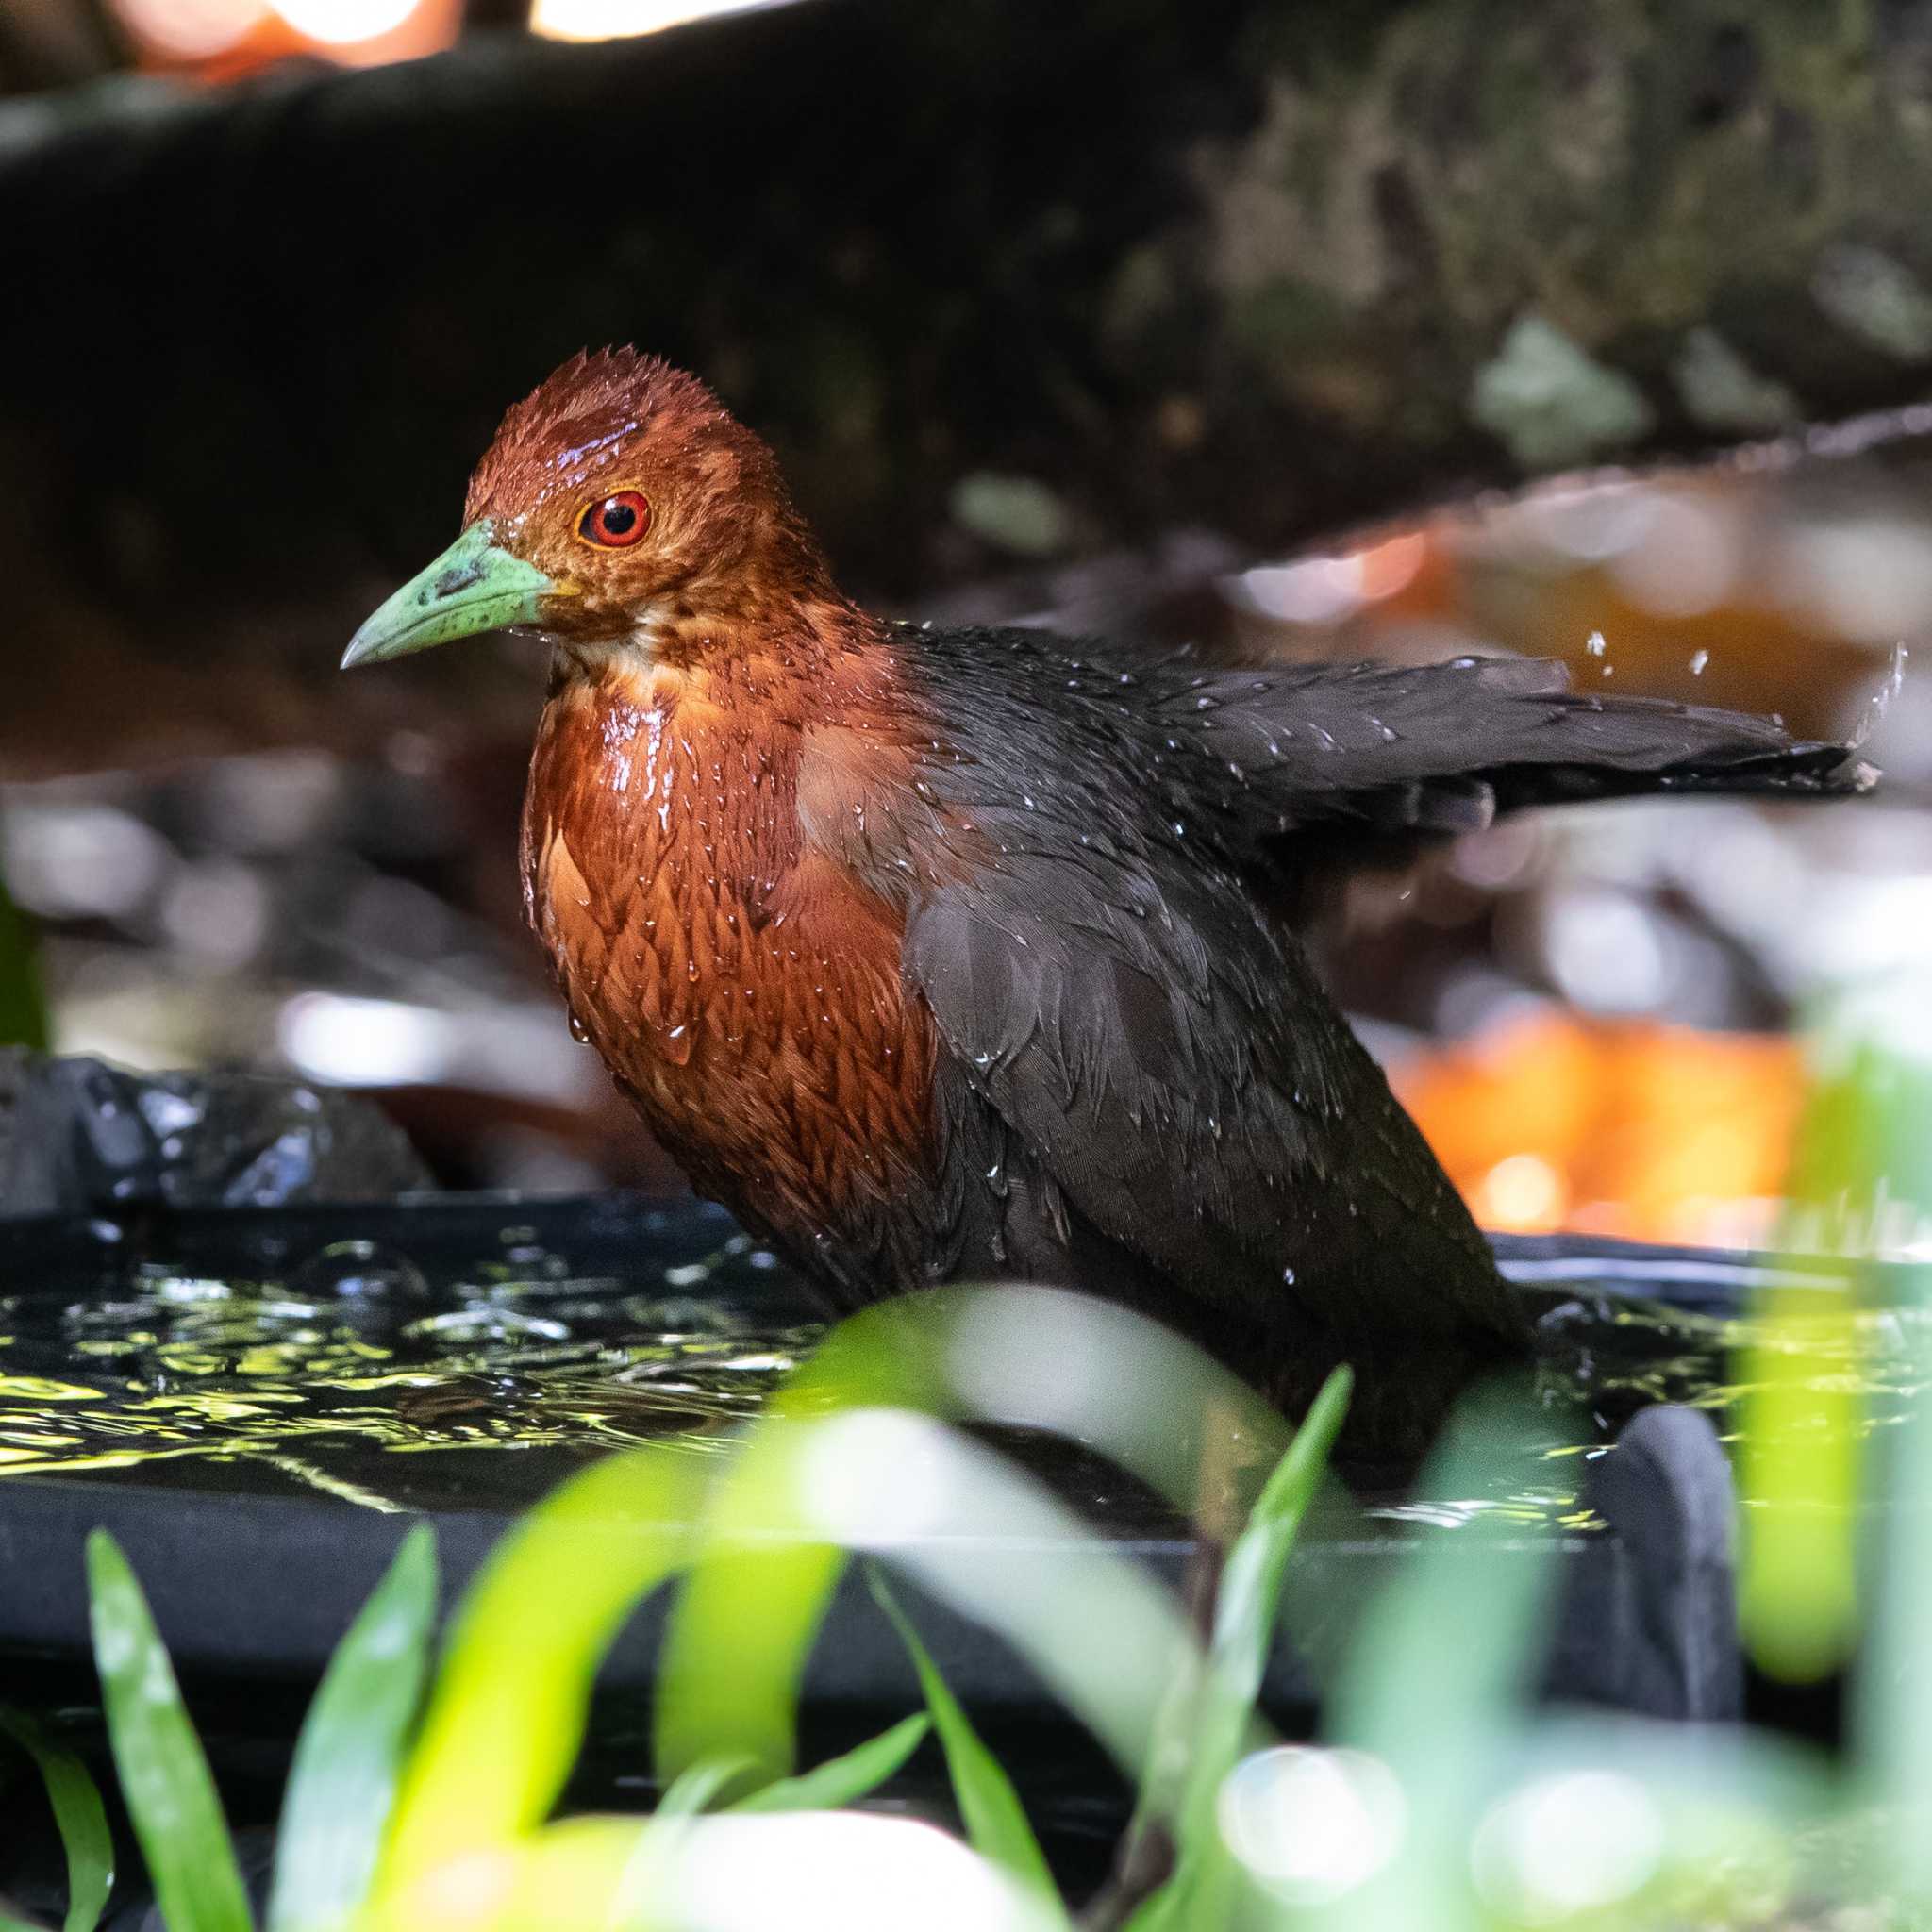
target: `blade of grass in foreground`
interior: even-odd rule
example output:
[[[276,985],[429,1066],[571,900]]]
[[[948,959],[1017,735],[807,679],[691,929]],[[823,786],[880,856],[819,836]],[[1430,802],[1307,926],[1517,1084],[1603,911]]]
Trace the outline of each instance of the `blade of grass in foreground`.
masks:
[[[749,1778],[765,1782],[789,1774],[795,1760],[796,1706],[806,1662],[848,1555],[808,1530],[794,1498],[793,1467],[800,1425],[776,1409],[754,1427],[707,1517],[688,1576],[673,1606],[660,1657],[654,1724],[655,1767],[659,1779],[671,1779],[698,1763],[729,1757],[750,1765]]]
[[[1848,1281],[1784,1281],[1761,1294],[1753,1311],[1754,1338],[1740,1365],[1744,1395],[1739,1475],[1743,1497],[1739,1587],[1740,1625],[1758,1667],[1785,1682],[1812,1682],[1830,1674],[1848,1656],[1858,1620],[1853,1505],[1859,1479],[1861,1399],[1848,1367],[1857,1359],[1857,1301]],[[1863,1197],[1886,1169],[1885,1055],[1872,1041],[1832,1040],[1828,1022],[1812,1040],[1813,1077],[1799,1131],[1785,1212],[1787,1245],[1820,1252],[1851,1234],[1840,1222],[1845,1204]]]
[[[708,1758],[747,1757],[760,1782],[786,1777],[795,1765],[796,1707],[806,1662],[849,1556],[806,1524],[796,1497],[795,1467],[804,1420],[858,1404],[902,1402],[926,1409],[944,1406],[929,1323],[897,1304],[865,1309],[837,1325],[778,1391],[752,1429],[708,1517],[686,1581],[672,1607],[661,1656],[654,1724],[655,1768],[663,1780]]]
[[[54,1741],[40,1723],[11,1707],[0,1706],[0,1733],[9,1737],[33,1759],[46,1790],[61,1840],[67,1868],[69,1902],[62,1932],[92,1932],[109,1897],[114,1873],[114,1852],[101,1794],[91,1774],[76,1756]]]
[[[20,1045],[42,1051],[48,1046],[49,1031],[46,1008],[36,962],[31,930],[8,895],[4,881],[0,879],[0,1045]]]
[[[169,1932],[246,1932],[253,1921],[225,1817],[203,1749],[182,1703],[175,1674],[142,1592],[119,1547],[104,1530],[91,1533],[87,1547],[93,1648],[119,1783]]]
[[[788,1381],[758,1424],[705,1530],[688,1582],[674,1606],[662,1655],[655,1736],[657,1774],[664,1778],[708,1757],[748,1755],[769,1778],[789,1773],[795,1757],[795,1707],[807,1659],[847,1557],[801,1523],[791,1474],[800,1424],[841,1407],[901,1407],[942,1417],[963,1414],[1070,1435],[1123,1465],[1183,1509],[1192,1507],[1204,1430],[1216,1422],[1268,1463],[1287,1438],[1287,1425],[1247,1389],[1194,1346],[1129,1311],[1054,1290],[1009,1288],[943,1291],[866,1309],[841,1324]]]
[[[1754,1661],[1774,1677],[1818,1682],[1851,1656],[1858,1633],[1857,1497],[1867,1432],[1863,1377],[1868,1330],[1860,1322],[1854,1280],[1789,1281],[1774,1288],[1757,1313],[1760,1339],[1746,1360],[1740,1482],[1745,1501],[1740,1582],[1740,1618]],[[1932,1208],[1932,1072],[1923,1018],[1928,989],[1922,974],[1869,985],[1842,998],[1815,1033],[1810,1049],[1814,1074],[1794,1158],[1784,1239],[1793,1251],[1869,1255],[1902,1230],[1922,1229]]]
[[[1431,1530],[1372,1603],[1327,1709],[1328,1740],[1370,1753],[1393,1772],[1407,1803],[1407,1830],[1395,1857],[1333,1910],[1351,1932],[1407,1932],[1420,1924],[1447,1932],[1477,1923],[1469,1883],[1468,1840],[1501,1741],[1541,1669],[1555,1544],[1548,1537],[1527,1538],[1494,1511],[1476,1508],[1456,1526]],[[1453,1500],[1492,1494],[1498,1467],[1520,1456],[1521,1405],[1493,1391],[1465,1403],[1426,1469],[1419,1493]]]
[[[745,1770],[743,1760],[723,1759],[695,1766],[679,1775],[663,1793],[652,1815],[660,1824],[696,1816],[708,1809],[721,1791]]]
[[[848,1812],[751,1817],[717,1813],[683,1820],[668,1829],[641,1820],[587,1816],[563,1820],[464,1863],[458,1883],[427,1882],[380,1902],[367,1932],[633,1932],[674,1926],[713,1932],[1050,1932],[1058,1930],[1034,1899],[957,1840],[923,1823]]]
[[[915,1713],[872,1740],[803,1774],[770,1783],[728,1808],[737,1812],[836,1810],[850,1806],[891,1779],[911,1757],[931,1730],[931,1719],[924,1713]]]
[[[1932,1601],[1932,1391],[1919,1388],[1899,1425],[1880,1432],[1879,1480],[1866,1490],[1862,1521],[1876,1548],[1858,1568],[1872,1596],[1870,1622],[1858,1649],[1852,1704],[1854,1747],[1867,1799],[1893,1808],[1901,1820],[1924,1821],[1932,1803],[1932,1654],[1926,1643],[1927,1604]],[[1922,1043],[1917,1058],[1903,1050],[1885,1057],[1885,1085],[1868,1075],[1867,1111],[1882,1111],[1883,1127],[1870,1134],[1887,1155],[1881,1170],[1891,1200],[1909,1204],[1922,1229],[1932,1204],[1932,1070]],[[1891,1862],[1890,1881],[1922,1907],[1932,1895],[1932,1838],[1922,1827],[1889,1830],[1879,1855]],[[1932,1303],[1932,1266],[1893,1270],[1891,1283],[1903,1287],[1901,1319],[1918,1329]],[[1912,989],[1918,1026],[1900,1014],[1893,1040],[1924,1042],[1926,987],[1921,978]],[[1838,1499],[1845,1527],[1859,1520],[1848,1494]]]
[[[1909,1414],[1889,1443],[1883,1563],[1878,1570],[1872,1628],[1857,1668],[1853,1704],[1855,1741],[1859,1768],[1874,1788],[1871,1796],[1904,1819],[1924,1819],[1932,1801],[1932,1659],[1925,1641],[1926,1593],[1932,1590],[1932,1409],[1922,1389]],[[1932,1833],[1904,1828],[1886,1834],[1885,1851],[1896,1866],[1893,1877],[1909,1897],[1932,1899]]]
[[[522,1520],[497,1545],[460,1605],[417,1742],[405,1770],[380,1882],[385,1891],[410,1885],[446,1860],[468,1850],[501,1844],[539,1825],[557,1798],[579,1748],[596,1670],[635,1605],[684,1562],[710,1472],[704,1461],[674,1450],[652,1446],[610,1457],[572,1477]]]
[[[1273,1641],[1286,1573],[1300,1525],[1321,1484],[1352,1392],[1353,1375],[1344,1366],[1328,1376],[1286,1454],[1277,1464],[1221,1573],[1211,1644],[1197,1693],[1168,1714],[1169,1736],[1157,1739],[1146,1790],[1132,1829],[1144,1831],[1156,1817],[1170,1823],[1178,1850],[1174,1878],[1131,1921],[1135,1932],[1154,1932],[1158,1927],[1222,1924],[1228,1920],[1234,1874],[1215,1812],[1220,1790],[1247,1744]]]
[[[437,1601],[435,1538],[426,1524],[412,1530],[334,1654],[299,1735],[282,1809],[275,1880],[267,1916],[270,1932],[302,1932],[344,1924],[361,1906],[373,1879],[393,1801],[408,1735],[421,1701]]]
[[[979,1738],[908,1620],[874,1566],[867,1574],[873,1594],[896,1629],[915,1666],[932,1721],[940,1739],[970,1842],[977,1852],[1013,1875],[1028,1891],[1058,1911],[1058,1892],[1044,1857],[1010,1779]]]

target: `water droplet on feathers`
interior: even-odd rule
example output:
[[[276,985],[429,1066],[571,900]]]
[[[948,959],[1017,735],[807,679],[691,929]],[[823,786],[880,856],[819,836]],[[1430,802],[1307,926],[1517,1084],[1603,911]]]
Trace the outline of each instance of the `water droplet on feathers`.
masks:
[[[1586,642],[1586,647],[1590,655],[1600,658],[1606,654],[1607,642],[1604,633],[1600,630],[1594,630],[1590,633]]]

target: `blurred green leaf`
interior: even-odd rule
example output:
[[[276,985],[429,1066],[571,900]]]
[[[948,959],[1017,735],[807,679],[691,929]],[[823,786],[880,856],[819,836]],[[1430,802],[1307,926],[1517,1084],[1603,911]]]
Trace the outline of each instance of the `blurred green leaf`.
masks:
[[[475,1850],[463,1859],[456,1883],[433,1868],[392,1882],[392,1868],[385,1866],[384,1880],[357,1932],[625,1932],[647,1923],[637,1916],[631,1889],[638,1876],[640,1857],[654,1829],[651,1820],[634,1817],[579,1816]]]
[[[799,1507],[830,1541],[879,1552],[934,1599],[999,1635],[1033,1671],[1046,1690],[1094,1734],[1130,1780],[1141,1779],[1164,1693],[1176,1673],[1191,1668],[1199,1647],[1172,1592],[1141,1564],[1128,1557],[1037,1478],[956,1427],[904,1409],[859,1408],[826,1417],[802,1441],[795,1483]]]
[[[90,1772],[78,1757],[52,1740],[41,1723],[12,1707],[0,1705],[0,1733],[11,1738],[35,1763],[48,1795],[62,1843],[68,1875],[69,1904],[63,1922],[64,1932],[92,1932],[108,1901],[114,1876],[114,1852],[101,1794]]]
[[[1396,1857],[1336,1912],[1352,1932],[1456,1931],[1477,1923],[1469,1882],[1469,1840],[1509,1738],[1541,1672],[1555,1573],[1553,1539],[1524,1534],[1502,1513],[1479,1507],[1460,1522],[1424,1531],[1392,1579],[1373,1599],[1326,1709],[1326,1740],[1370,1753],[1393,1771],[1407,1804],[1407,1827]],[[1526,1403],[1493,1390],[1471,1398],[1452,1421],[1418,1487],[1424,1496],[1473,1499],[1493,1493],[1496,1470],[1521,1463]]]
[[[970,1842],[981,1855],[1008,1872],[1031,1893],[1058,1911],[1058,1894],[1041,1849],[1008,1776],[981,1740],[940,1674],[908,1617],[892,1596],[875,1567],[868,1578],[874,1596],[895,1627],[916,1668],[929,1712],[946,1757],[949,1774]]]
[[[1917,1823],[1887,1831],[1880,1860],[1890,1862],[1892,1881],[1917,1901],[1932,1901],[1932,1836],[1923,1826],[1932,1812],[1932,1646],[1927,1643],[1928,1606],[1932,1606],[1932,1400],[1921,1387],[1898,1426],[1889,1431],[1880,1463],[1882,1475],[1868,1497],[1880,1559],[1867,1566],[1873,1602],[1850,1695],[1851,1744],[1862,1800],[1888,1807],[1896,1819]],[[1932,1270],[1912,1270],[1920,1310],[1928,1305]]]
[[[1739,1463],[1742,1502],[1739,1601],[1740,1628],[1755,1661],[1773,1677],[1794,1683],[1815,1682],[1840,1668],[1855,1641],[1858,1621],[1855,1503],[1861,1478],[1860,1396],[1848,1368],[1857,1347],[1857,1309],[1848,1288],[1788,1283],[1770,1290],[1753,1314],[1754,1342],[1739,1364],[1743,1396]]]
[[[780,1931],[793,1925],[855,1932],[1064,1932],[1064,1922],[957,1840],[919,1822],[861,1813],[748,1816],[726,1812],[682,1819],[670,1826],[633,1818],[573,1816],[464,1861],[458,1884],[428,1878],[414,1889],[386,1896],[361,1932],[669,1932]]]
[[[673,1778],[699,1762],[729,1758],[753,1767],[748,1775],[764,1782],[789,1774],[794,1759],[795,1710],[806,1661],[848,1557],[804,1524],[794,1493],[793,1462],[799,1429],[785,1416],[782,1392],[765,1420],[755,1425],[703,1524],[696,1555],[673,1607],[660,1657],[654,1723],[656,1766],[659,1778]]]
[[[1270,1460],[1288,1426],[1252,1392],[1197,1348],[1131,1312],[1058,1291],[1016,1288],[941,1291],[870,1307],[838,1324],[767,1407],[708,1521],[666,1630],[655,1722],[656,1768],[661,1778],[711,1757],[749,1756],[766,1779],[789,1774],[795,1759],[795,1709],[807,1659],[848,1557],[802,1523],[792,1477],[793,1438],[808,1419],[858,1407],[907,1407],[943,1417],[965,1415],[1074,1433],[1184,1508],[1191,1508],[1208,1430]],[[1037,1370],[1042,1358],[1055,1365],[1080,1360],[1085,1375]]]
[[[931,1729],[931,1718],[917,1712],[870,1740],[803,1774],[770,1783],[730,1807],[739,1812],[837,1810],[857,1802],[891,1779],[913,1755]]]
[[[678,1776],[663,1793],[653,1814],[660,1823],[695,1816],[708,1808],[717,1795],[747,1768],[743,1759],[720,1759],[694,1766]]]
[[[931,1409],[947,1407],[938,1362],[929,1306],[887,1304],[861,1311],[835,1326],[772,1398],[715,1499],[670,1618],[662,1650],[654,1721],[655,1762],[660,1779],[709,1758],[749,1758],[760,1782],[785,1777],[795,1763],[796,1707],[806,1662],[849,1556],[812,1531],[801,1516],[793,1476],[801,1423],[848,1406],[906,1403]]]
[[[565,1482],[503,1538],[471,1586],[456,1616],[414,1751],[405,1768],[381,1879],[385,1891],[409,1886],[455,1855],[506,1842],[541,1823],[554,1803],[579,1748],[595,1673],[609,1644],[640,1600],[684,1563],[710,1470],[703,1459],[655,1445],[608,1457]]]
[[[1353,1386],[1352,1372],[1341,1366],[1328,1376],[1286,1454],[1270,1477],[1246,1526],[1234,1545],[1221,1577],[1209,1659],[1220,1708],[1210,1712],[1225,1730],[1206,1740],[1231,1763],[1240,1747],[1240,1733],[1258,1696],[1272,1645],[1286,1570],[1302,1523],[1324,1475],[1337,1435],[1345,1417]]]
[[[1740,1371],[1747,1391],[1741,1422],[1740,1485],[1745,1502],[1740,1584],[1740,1622],[1754,1660],[1771,1675],[1792,1682],[1817,1681],[1838,1669],[1851,1654],[1858,1629],[1857,1536],[1865,1432],[1862,1366],[1868,1344],[1851,1268],[1836,1280],[1815,1263],[1795,1262],[1756,1312],[1756,1341]],[[1878,980],[1841,996],[1815,1028],[1810,1053],[1813,1072],[1789,1189],[1784,1242],[1792,1252],[1869,1254],[1932,1215],[1932,1066],[1909,1044],[1923,1039],[1924,984]]]
[[[359,1908],[372,1883],[393,1802],[409,1729],[420,1707],[437,1605],[437,1568],[434,1533],[423,1524],[412,1529],[331,1659],[298,1738],[281,1815],[275,1881],[267,1914],[270,1932],[302,1932],[345,1924]]]
[[[1153,1770],[1132,1829],[1142,1833],[1162,1824],[1173,1832],[1178,1855],[1174,1876],[1130,1921],[1135,1932],[1164,1926],[1219,1925],[1228,1919],[1234,1874],[1215,1810],[1223,1783],[1245,1750],[1255,1721],[1288,1566],[1302,1522],[1320,1487],[1353,1390],[1352,1374],[1343,1366],[1331,1374],[1268,1482],[1221,1573],[1210,1648],[1194,1692],[1171,1706],[1149,1762]]]
[[[93,1649],[120,1786],[169,1932],[243,1932],[253,1922],[223,1809],[204,1752],[182,1703],[174,1671],[142,1590],[119,1547],[105,1530],[95,1529],[87,1541]]]
[[[44,1051],[49,1042],[49,1027],[30,926],[7,894],[4,879],[0,879],[0,1046],[18,1045]]]

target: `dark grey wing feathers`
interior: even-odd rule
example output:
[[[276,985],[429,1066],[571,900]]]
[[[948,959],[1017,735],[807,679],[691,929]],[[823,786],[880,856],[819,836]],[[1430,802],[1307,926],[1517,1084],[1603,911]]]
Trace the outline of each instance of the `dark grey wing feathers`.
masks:
[[[1234,870],[1158,816],[1141,774],[1116,762],[1146,752],[1052,708],[1029,711],[983,680],[973,691],[947,689],[953,754],[925,774],[956,824],[971,828],[972,858],[918,867],[926,883],[908,905],[904,972],[933,1012],[944,1046],[974,1092],[1063,1198],[1069,1218],[1164,1276],[1202,1315],[1196,1329],[1248,1331],[1274,1340],[1362,1333],[1514,1337],[1518,1319],[1471,1222],[1375,1065],[1320,991],[1297,943],[1265,919]]]
[[[1264,908],[1275,887],[1339,837],[1398,844],[1481,826],[1496,812],[1551,798],[1697,786],[1827,792],[1870,782],[1847,747],[1794,743],[1775,724],[1697,708],[1576,695],[1559,665],[1474,658],[1416,671],[1371,667],[1259,672],[1108,666],[1102,650],[1041,632],[908,632],[907,664],[928,698],[936,753],[923,775],[958,843],[921,856],[905,934],[905,974],[931,1009],[963,1093],[949,1130],[996,1174],[1025,1169],[1031,1194],[1162,1277],[1209,1318],[1274,1336],[1514,1337],[1519,1318],[1467,1213],[1375,1065],[1322,991],[1298,941]]]
[[[1543,804],[1653,792],[1703,791],[1829,795],[1868,789],[1877,775],[1848,744],[1796,741],[1775,721],[1710,708],[1575,691],[1564,665],[1547,660],[1465,658],[1419,668],[1358,665],[1192,675],[1161,694],[1155,708],[1166,737],[1191,757],[1177,768],[1184,790],[1191,765],[1210,800],[1252,839],[1353,822],[1370,830],[1446,834],[1479,828],[1496,815]]]

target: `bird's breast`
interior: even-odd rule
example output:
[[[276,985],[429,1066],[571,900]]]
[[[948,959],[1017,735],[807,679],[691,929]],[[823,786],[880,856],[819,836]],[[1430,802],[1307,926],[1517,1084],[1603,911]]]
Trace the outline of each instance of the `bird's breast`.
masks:
[[[934,1044],[929,1015],[904,995],[899,915],[806,837],[799,812],[799,750],[782,735],[636,678],[567,684],[546,708],[531,770],[523,828],[526,908],[577,1024],[698,1183],[785,1230],[789,1220],[822,1223],[844,1198],[891,1189],[900,1169],[927,1160]]]

